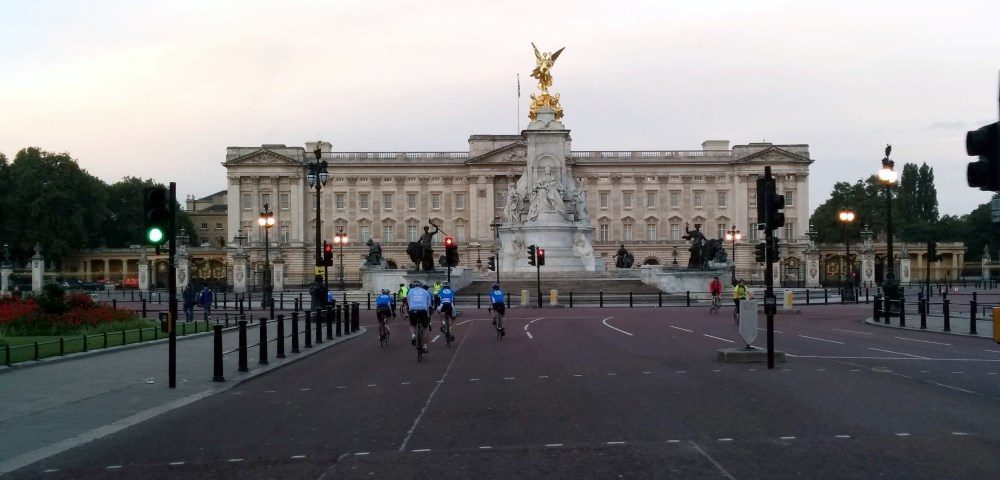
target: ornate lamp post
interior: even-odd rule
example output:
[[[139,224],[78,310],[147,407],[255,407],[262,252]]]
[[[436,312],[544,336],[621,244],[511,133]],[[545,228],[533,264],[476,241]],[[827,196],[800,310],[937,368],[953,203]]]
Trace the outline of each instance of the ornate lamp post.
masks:
[[[338,227],[338,231],[334,236],[334,244],[339,245],[339,290],[345,290],[344,266],[343,259],[344,261],[343,248],[346,243],[348,243],[349,239],[347,234],[343,232],[343,227]]]
[[[495,217],[493,221],[490,225],[494,232],[494,239],[493,252],[495,257],[496,277],[496,283],[500,284],[500,258],[501,246],[499,240],[499,229],[502,225],[499,217]]]
[[[842,235],[845,244],[846,252],[847,271],[846,271],[841,294],[845,301],[854,301],[853,263],[851,259],[849,238],[846,231],[848,225],[854,221],[856,216],[854,211],[849,210],[842,210],[838,212],[838,219],[842,225]]]
[[[269,205],[265,203],[258,219],[258,224],[264,228],[265,237],[264,241],[265,251],[264,278],[263,277],[264,297],[264,302],[265,308],[271,304],[272,289],[271,280],[271,275],[269,255],[269,230],[274,226],[275,222],[273,214],[269,209]]]
[[[321,224],[322,226],[321,213],[321,192],[322,186],[326,184],[329,178],[327,170],[328,165],[326,161],[321,161],[322,153],[319,142],[317,142],[317,146],[313,153],[317,161],[308,165],[309,172],[307,175],[307,180],[310,188],[315,188],[316,192],[315,207],[316,217],[315,243],[316,255],[315,266],[321,266],[323,262],[322,254]]]
[[[731,242],[731,249],[733,257],[732,277],[731,281],[734,286],[737,282],[736,277],[736,252],[735,245],[736,241],[741,240],[742,236],[740,231],[733,225],[730,229],[725,232],[725,240]]]
[[[886,200],[887,222],[886,239],[887,237],[887,256],[888,262],[886,272],[886,277],[883,283],[883,290],[888,301],[895,301],[899,299],[901,294],[898,282],[894,272],[893,239],[892,202],[892,188],[898,178],[898,174],[894,170],[894,163],[889,157],[891,150],[891,145],[886,147],[885,156],[882,160],[882,167],[877,174],[879,180],[886,188]]]

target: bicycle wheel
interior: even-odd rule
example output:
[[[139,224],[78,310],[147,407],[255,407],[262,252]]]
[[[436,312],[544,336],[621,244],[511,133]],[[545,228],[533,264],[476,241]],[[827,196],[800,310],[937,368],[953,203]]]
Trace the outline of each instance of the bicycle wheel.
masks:
[[[422,350],[423,342],[423,328],[418,321],[417,329],[416,342],[416,346],[418,362],[422,362],[423,352],[423,348]]]
[[[380,322],[380,344],[384,349],[388,344],[388,330],[386,325],[386,321],[384,318],[379,320]]]
[[[444,318],[445,325],[445,329],[446,343],[449,348],[452,342],[451,328],[452,320],[451,316],[447,315]]]
[[[502,316],[498,315],[496,315],[496,327],[497,339],[500,340],[504,337],[503,333]]]

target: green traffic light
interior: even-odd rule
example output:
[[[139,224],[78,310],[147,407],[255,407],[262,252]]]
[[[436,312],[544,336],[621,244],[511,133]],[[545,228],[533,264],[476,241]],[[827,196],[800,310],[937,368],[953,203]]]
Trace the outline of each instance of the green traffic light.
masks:
[[[162,229],[154,227],[147,231],[147,237],[150,242],[155,244],[163,241],[164,237],[164,233]]]

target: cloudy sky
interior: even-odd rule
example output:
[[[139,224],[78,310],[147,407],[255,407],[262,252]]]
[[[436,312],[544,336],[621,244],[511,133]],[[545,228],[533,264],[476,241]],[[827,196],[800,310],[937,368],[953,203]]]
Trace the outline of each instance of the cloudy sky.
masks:
[[[812,156],[811,207],[825,200],[834,181],[857,179],[877,170],[885,143],[893,143],[896,162],[926,162],[934,167],[942,213],[965,213],[991,196],[965,185],[965,131],[997,120],[1000,6],[996,1],[725,1],[721,0],[591,1],[492,1],[264,0],[147,2],[135,0],[1,2],[0,7],[0,150],[10,157],[26,145],[71,153],[88,171],[110,182],[127,175],[177,181],[180,194],[205,195],[224,188],[223,159],[227,145],[298,144],[321,137],[344,151],[465,151],[469,134],[511,134],[527,122],[517,117],[515,74],[521,73],[520,116],[526,114],[533,64],[530,41],[546,51],[566,47],[553,72],[576,150],[698,149],[703,139],[809,144]]]

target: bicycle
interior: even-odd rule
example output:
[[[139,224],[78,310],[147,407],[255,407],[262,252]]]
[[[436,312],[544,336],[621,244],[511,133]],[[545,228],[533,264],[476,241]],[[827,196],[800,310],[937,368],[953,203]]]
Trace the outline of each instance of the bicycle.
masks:
[[[710,307],[710,314],[717,314],[720,312],[722,304],[721,303],[721,295],[712,295],[712,303]]]
[[[495,326],[497,334],[497,338],[498,340],[502,339],[505,335],[504,327],[502,323],[503,316],[498,312],[494,310],[493,315],[493,322]]]
[[[450,348],[452,341],[452,320],[453,320],[452,316],[447,314],[443,314],[443,332],[446,338],[446,343]]]
[[[424,329],[422,324],[418,320],[416,330],[416,346],[418,362],[421,362],[424,354],[423,349]]]
[[[381,347],[385,347],[388,346],[389,336],[390,332],[387,324],[388,314],[382,312],[378,312],[379,330],[379,338]]]

